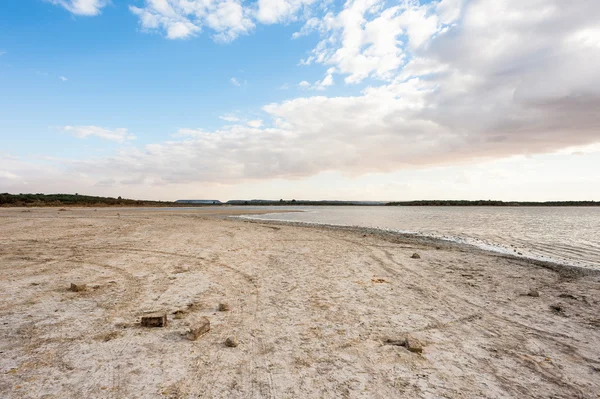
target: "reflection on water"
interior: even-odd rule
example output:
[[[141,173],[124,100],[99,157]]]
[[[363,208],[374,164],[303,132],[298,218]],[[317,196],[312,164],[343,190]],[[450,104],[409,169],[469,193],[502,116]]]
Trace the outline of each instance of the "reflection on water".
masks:
[[[477,245],[482,248],[540,259],[556,261],[561,263],[596,268],[600,268],[600,207],[390,207],[288,207],[284,209],[302,209],[306,212],[290,213],[282,213],[254,216],[252,218],[383,228],[401,232],[413,233]],[[281,209],[275,208],[275,212]]]

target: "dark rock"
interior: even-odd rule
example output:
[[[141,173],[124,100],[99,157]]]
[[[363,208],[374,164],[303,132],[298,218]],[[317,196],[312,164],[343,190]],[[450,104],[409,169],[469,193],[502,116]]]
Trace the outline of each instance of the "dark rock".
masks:
[[[527,294],[527,296],[534,297],[539,297],[539,292],[536,290],[531,289]]]
[[[411,257],[413,259],[419,259],[421,258],[419,254],[417,253],[413,253]]]
[[[556,304],[550,305],[550,309],[555,313],[557,314],[564,315],[564,309],[562,305],[563,304],[558,303]]]
[[[85,284],[79,284],[71,283],[69,290],[73,292],[80,292],[85,291],[87,287],[86,286]]]
[[[579,299],[575,296],[570,294],[562,293],[564,294],[560,294],[559,297],[562,298],[570,299],[574,300],[578,300]]]
[[[388,345],[400,346],[404,346],[406,345],[406,341],[404,338],[400,339],[393,339],[387,338],[389,339],[384,340],[384,343]]]
[[[167,327],[167,317],[166,313],[162,312],[157,312],[142,316],[141,321],[141,325],[145,327]]]
[[[232,310],[231,309],[229,305],[225,303],[220,303],[218,306],[218,310],[223,312],[228,311]]]

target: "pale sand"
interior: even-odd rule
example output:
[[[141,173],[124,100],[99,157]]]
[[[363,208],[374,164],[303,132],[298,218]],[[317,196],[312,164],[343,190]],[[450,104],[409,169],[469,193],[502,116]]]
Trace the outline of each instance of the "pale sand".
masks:
[[[0,209],[0,397],[5,398],[436,398],[600,398],[600,278],[596,275],[573,275],[465,248],[446,246],[440,249],[411,240],[348,230],[286,226],[219,219],[204,212],[71,209],[61,212],[56,209]],[[187,325],[203,315],[209,318],[212,330],[194,342],[182,336]],[[146,311],[167,310],[169,319],[167,328],[140,328],[139,319]],[[423,343],[422,355],[383,342],[387,337],[397,339],[408,333]],[[67,289],[72,282],[88,284],[87,292],[72,292]],[[231,349],[223,344],[228,336],[237,336],[240,345]],[[229,303],[230,312],[217,312],[218,303]],[[539,290],[540,297],[524,296],[531,289]],[[560,303],[564,312],[554,312],[549,306]],[[172,311],[187,310],[182,318],[175,318]],[[410,259],[416,251],[422,259]]]

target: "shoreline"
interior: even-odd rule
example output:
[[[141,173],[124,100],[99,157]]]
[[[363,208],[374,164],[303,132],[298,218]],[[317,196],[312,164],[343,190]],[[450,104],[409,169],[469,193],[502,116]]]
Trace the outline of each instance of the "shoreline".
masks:
[[[596,269],[591,267],[573,265],[556,261],[548,261],[525,256],[520,256],[491,249],[486,249],[470,243],[453,241],[453,240],[429,236],[418,233],[404,233],[390,229],[352,225],[348,225],[286,220],[274,220],[254,218],[250,214],[246,215],[233,215],[228,217],[235,220],[241,220],[252,223],[264,224],[285,225],[306,228],[319,228],[357,232],[361,234],[370,234],[386,238],[399,238],[420,245],[426,245],[432,247],[445,246],[448,248],[456,248],[471,251],[478,251],[484,254],[492,256],[498,256],[503,258],[553,270],[559,272],[582,276],[587,275],[600,275],[600,269]],[[270,214],[287,212],[271,212]]]

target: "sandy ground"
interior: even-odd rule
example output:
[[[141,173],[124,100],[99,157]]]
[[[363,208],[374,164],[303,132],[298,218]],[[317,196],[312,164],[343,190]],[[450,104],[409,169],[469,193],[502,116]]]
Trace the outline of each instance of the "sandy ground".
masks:
[[[464,248],[427,246],[410,240],[355,231],[263,224],[217,218],[207,212],[114,210],[0,209],[0,398],[530,398],[599,398],[600,390],[600,278],[596,275],[574,275]],[[151,310],[168,312],[167,328],[141,328],[140,317]],[[182,335],[203,316],[209,318],[212,330],[194,342]],[[384,342],[389,338],[400,340],[407,335],[423,343],[421,355]],[[70,292],[70,283],[87,283],[87,291]],[[227,347],[223,342],[232,335],[239,339],[239,347]],[[217,311],[219,303],[229,303],[231,311]],[[524,295],[531,289],[539,290],[539,297]],[[410,258],[417,251],[422,259]]]

